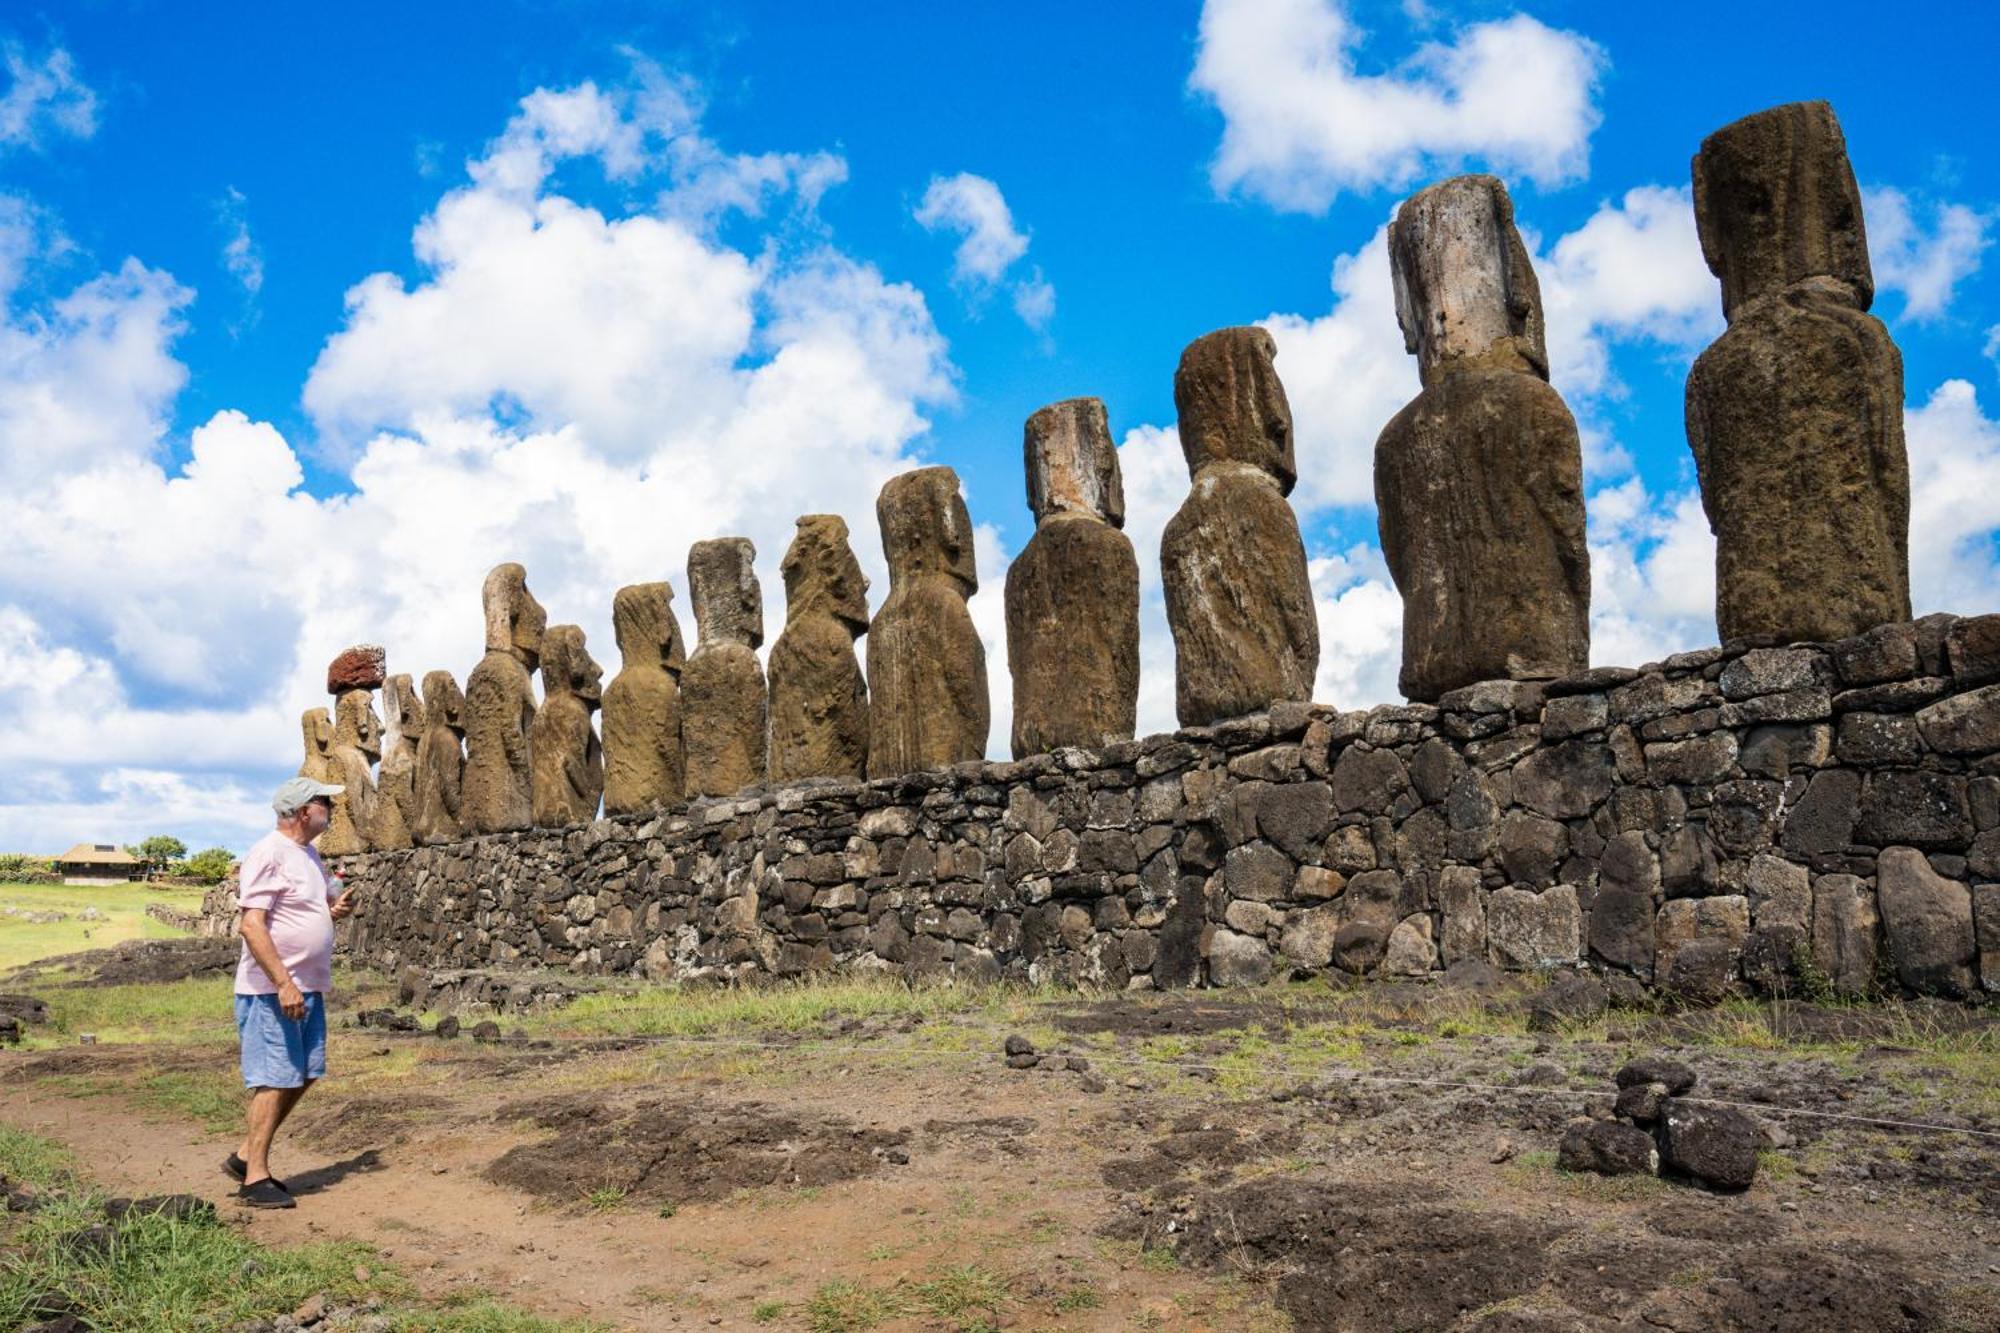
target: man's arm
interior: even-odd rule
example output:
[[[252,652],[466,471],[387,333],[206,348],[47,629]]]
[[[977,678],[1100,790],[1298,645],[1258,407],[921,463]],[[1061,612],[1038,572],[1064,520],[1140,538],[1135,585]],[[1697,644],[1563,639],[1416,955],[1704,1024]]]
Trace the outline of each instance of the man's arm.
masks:
[[[287,1017],[297,1020],[305,1017],[305,1003],[303,995],[282,963],[269,932],[267,910],[259,908],[244,908],[241,914],[241,933],[253,959],[277,988],[278,1003]]]

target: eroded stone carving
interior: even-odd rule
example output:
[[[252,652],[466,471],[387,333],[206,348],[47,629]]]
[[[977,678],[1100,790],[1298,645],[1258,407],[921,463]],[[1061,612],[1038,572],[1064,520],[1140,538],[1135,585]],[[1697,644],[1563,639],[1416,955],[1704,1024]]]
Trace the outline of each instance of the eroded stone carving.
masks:
[[[411,830],[415,842],[428,845],[453,841],[462,836],[462,792],[465,760],[463,751],[465,697],[449,671],[437,670],[427,673],[423,682],[424,731],[417,750],[414,815]]]
[[[532,789],[535,825],[547,828],[586,823],[596,818],[605,779],[602,748],[590,717],[601,701],[601,668],[588,653],[584,632],[576,625],[550,626],[543,635],[540,659],[544,695],[531,727]]]
[[[467,834],[495,833],[529,827],[533,821],[530,749],[535,703],[532,674],[538,663],[547,614],[527,588],[523,566],[505,562],[488,573],[482,592],[487,652],[468,678],[465,705],[466,757],[463,786],[462,823]]]
[[[336,771],[332,763],[333,726],[330,711],[323,707],[314,707],[304,711],[301,717],[303,759],[298,774],[329,784],[337,784]]]
[[[423,707],[409,673],[398,673],[387,678],[384,690],[385,733],[378,775],[378,788],[382,798],[394,806],[400,821],[413,839],[416,825],[416,775],[420,742],[425,729]]]
[[[1239,326],[1204,335],[1185,349],[1174,382],[1181,443],[1193,483],[1188,497],[1168,524],[1160,546],[1167,615],[1176,645],[1176,708],[1182,725],[1202,725],[1267,708],[1272,702],[1309,699],[1320,652],[1303,542],[1286,498],[1296,480],[1291,415],[1274,363],[1275,343],[1264,329]]]
[[[1494,177],[1468,174],[1433,185],[1404,201],[1388,231],[1396,306],[1407,349],[1418,356],[1422,391],[1386,425],[1375,447],[1375,481],[1382,548],[1404,602],[1401,689],[1412,700],[1433,701],[1449,690],[1483,680],[1553,678],[1588,666],[1589,569],[1578,431],[1560,395],[1549,385],[1540,290],[1503,184]]]
[[[605,768],[604,808],[607,816],[663,809],[685,799],[686,768],[682,742],[682,706],[680,677],[686,660],[682,630],[673,611],[671,586],[665,581],[625,586],[614,595],[613,622],[622,661],[620,673],[604,688],[601,721]]]
[[[973,531],[954,470],[940,466],[911,470],[887,481],[877,498],[877,515],[892,586],[870,625],[867,678],[870,701],[869,777],[892,776],[979,758],[984,752],[991,719],[983,646],[965,604],[977,588]]]
[[[844,521],[836,515],[808,515],[797,519],[797,532],[781,564],[787,599],[787,623],[770,651],[770,776],[773,783],[815,777],[858,777],[865,773],[869,738],[869,701],[866,683],[854,647],[855,639],[868,631],[867,582],[853,553]]]
[[[1008,659],[1013,691],[1012,753],[1017,758],[1066,746],[1097,748],[1134,735],[1138,688],[1138,567],[1131,540],[1122,533],[1124,509],[1120,469],[1102,401],[1079,397],[1043,407],[1030,417],[1023,432],[1028,501],[1038,523],[1034,534],[1007,571],[1005,589]]]
[[[1693,162],[1694,204],[1704,256],[1721,283],[1728,328],[1696,361],[1686,386],[1686,422],[1705,509],[1716,538],[1717,622],[1722,640],[1772,634],[1782,642],[1835,640],[1887,622],[1909,620],[1908,561],[1909,477],[1904,441],[1902,365],[1899,352],[1881,321],[1867,313],[1874,293],[1861,202],[1838,122],[1826,102],[1801,102],[1758,112],[1708,135]]]
[[[763,639],[761,589],[754,572],[755,548],[747,538],[718,538],[695,543],[689,553],[688,574],[698,633],[697,649],[688,658],[681,676],[682,725],[688,795],[728,795],[765,780],[767,768],[767,700],[764,673],[755,651]]]
[[[382,754],[383,729],[372,703],[371,693],[385,682],[384,653],[377,645],[363,645],[342,652],[328,668],[328,685],[335,694],[332,743],[328,754],[334,781],[345,790],[332,799],[332,818],[317,844],[323,855],[336,856],[376,850],[392,850],[411,846],[408,831],[398,808],[380,793],[372,770]]]

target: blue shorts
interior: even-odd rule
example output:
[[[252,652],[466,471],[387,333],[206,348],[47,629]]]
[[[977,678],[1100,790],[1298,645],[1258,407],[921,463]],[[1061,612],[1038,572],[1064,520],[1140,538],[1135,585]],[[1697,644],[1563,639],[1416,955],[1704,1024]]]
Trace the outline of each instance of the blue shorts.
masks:
[[[325,1077],[326,1022],[323,996],[319,993],[305,993],[306,1015],[296,1021],[285,1016],[275,994],[236,994],[234,1000],[241,1050],[241,1070],[246,1088],[302,1088],[306,1082]]]

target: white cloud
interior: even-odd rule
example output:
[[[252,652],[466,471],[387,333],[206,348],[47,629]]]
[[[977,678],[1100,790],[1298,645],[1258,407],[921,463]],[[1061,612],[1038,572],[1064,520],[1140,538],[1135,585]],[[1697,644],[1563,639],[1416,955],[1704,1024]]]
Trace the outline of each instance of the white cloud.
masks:
[[[1988,233],[1994,214],[1962,204],[1936,201],[1916,202],[1901,189],[1874,186],[1863,193],[1871,264],[1878,290],[1899,292],[1904,298],[1901,318],[1922,322],[1942,316],[1950,305],[1959,283],[1978,270],[1983,252],[1992,241]],[[1919,219],[1919,213],[1929,214],[1928,228]]]
[[[223,267],[242,287],[247,297],[254,301],[261,291],[264,278],[264,263],[262,254],[250,233],[246,211],[247,199],[232,186],[216,204],[217,219],[225,234],[221,257]]]
[[[1043,330],[1054,313],[1055,293],[1038,268],[1008,284],[1007,273],[1026,255],[1031,238],[1017,227],[1002,193],[993,180],[963,171],[951,177],[933,177],[912,216],[929,232],[946,231],[960,236],[953,263],[953,284],[977,301],[1003,286],[1011,286],[1015,311],[1032,329]]]
[[[1340,192],[1398,186],[1472,162],[1549,185],[1580,177],[1587,168],[1589,140],[1601,118],[1593,97],[1606,58],[1596,45],[1578,34],[1549,28],[1525,15],[1466,26],[1450,42],[1429,42],[1383,74],[1362,74],[1356,59],[1365,37],[1342,0],[1208,0],[1201,14],[1197,56],[1189,86],[1213,101],[1224,119],[1223,135],[1209,174],[1217,192],[1241,191],[1283,210],[1322,212]]]
[[[65,50],[55,47],[38,63],[18,44],[10,40],[0,46],[0,65],[4,65],[9,81],[4,93],[0,93],[0,148],[21,146],[33,149],[41,147],[48,132],[75,138],[89,138],[96,130],[96,95],[78,76],[72,56]]]
[[[1904,416],[1911,477],[1910,563],[1912,602],[1918,616],[1939,610],[1971,615],[2000,609],[2000,422],[1984,413],[1972,384],[1955,378],[1942,383],[1922,406],[1909,409]]]

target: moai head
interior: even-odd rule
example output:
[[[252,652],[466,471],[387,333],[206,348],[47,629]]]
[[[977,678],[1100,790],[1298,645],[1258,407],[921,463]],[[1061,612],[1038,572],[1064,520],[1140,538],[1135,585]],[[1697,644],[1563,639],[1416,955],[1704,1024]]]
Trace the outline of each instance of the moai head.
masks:
[[[1105,405],[1094,396],[1064,400],[1041,408],[1028,418],[1023,435],[1028,503],[1038,523],[1055,513],[1080,513],[1098,518],[1122,528],[1125,510],[1117,451],[1111,439]]]
[[[788,622],[807,614],[830,614],[857,637],[868,629],[867,593],[871,587],[851,549],[846,523],[837,515],[809,515],[798,518],[796,534],[780,565],[786,589]]]
[[[1191,474],[1212,463],[1230,461],[1252,464],[1276,478],[1283,494],[1289,494],[1296,481],[1292,420],[1286,396],[1274,366],[1275,342],[1266,330],[1252,326],[1222,329],[1195,340],[1184,351],[1175,374],[1174,389],[1181,445]]]
[[[685,648],[681,630],[671,605],[673,594],[670,584],[662,581],[621,587],[614,596],[613,618],[616,641],[626,667],[654,666],[678,676],[685,662]]]
[[[761,644],[763,635],[761,589],[754,571],[755,550],[748,538],[732,537],[699,541],[690,548],[688,574],[700,643],[739,643],[754,649]]]
[[[426,674],[423,681],[423,711],[427,723],[433,725],[441,724],[462,735],[464,731],[463,713],[465,698],[453,675],[447,670],[435,670]]]
[[[328,755],[333,747],[333,725],[328,710],[323,707],[316,707],[305,710],[301,717],[303,752],[307,765]]]
[[[572,695],[593,708],[601,701],[601,668],[587,652],[584,632],[576,625],[556,625],[548,628],[542,636],[541,665],[545,698]]]
[[[931,574],[947,577],[958,583],[963,595],[970,597],[977,589],[973,532],[956,473],[947,466],[933,466],[902,473],[886,482],[878,496],[877,515],[892,585]]]
[[[414,738],[420,735],[425,726],[425,713],[411,676],[405,672],[387,678],[384,696],[388,727],[393,734],[403,737]]]
[[[1707,136],[1692,163],[1694,202],[1699,236],[1708,267],[1721,281],[1725,317],[1745,302],[1808,278],[1828,276],[1851,287],[1860,310],[1869,308],[1874,292],[1860,197],[1838,121],[1826,102],[1799,102],[1775,107],[1743,118]]]
[[[527,589],[524,566],[509,562],[494,567],[486,577],[482,592],[485,621],[485,646],[487,651],[508,651],[532,671],[537,664],[546,623],[546,611]]]
[[[349,747],[359,750],[371,763],[381,757],[382,725],[373,708],[371,693],[368,689],[354,688],[342,692],[336,699],[334,721],[334,744],[336,748]]]
[[[1454,365],[1530,370],[1545,380],[1549,374],[1539,285],[1515,223],[1512,202],[1502,182],[1489,175],[1463,175],[1435,184],[1410,197],[1400,206],[1387,234],[1397,315],[1408,351],[1418,355],[1421,378],[1426,385]]]

